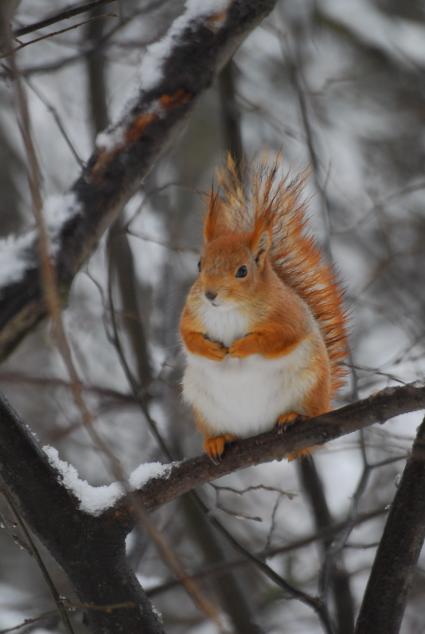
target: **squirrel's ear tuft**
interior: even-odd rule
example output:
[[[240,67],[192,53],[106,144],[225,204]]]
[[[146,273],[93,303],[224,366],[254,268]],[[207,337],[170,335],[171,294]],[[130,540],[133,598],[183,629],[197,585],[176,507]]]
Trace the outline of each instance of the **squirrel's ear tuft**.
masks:
[[[218,193],[213,190],[208,195],[208,205],[207,212],[204,219],[204,240],[206,243],[218,237],[219,233],[219,219],[222,202]]]
[[[251,248],[255,261],[260,269],[262,269],[267,255],[270,249],[271,245],[271,232],[269,227],[263,227],[262,230],[256,231],[254,232],[251,244]]]

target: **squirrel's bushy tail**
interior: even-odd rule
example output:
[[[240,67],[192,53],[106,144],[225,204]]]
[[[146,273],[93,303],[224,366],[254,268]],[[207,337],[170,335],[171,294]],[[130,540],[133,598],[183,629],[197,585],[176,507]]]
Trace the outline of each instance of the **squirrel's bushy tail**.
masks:
[[[331,364],[332,394],[342,385],[345,372],[342,362],[347,357],[347,335],[346,331],[347,317],[343,307],[343,292],[330,265],[324,261],[320,250],[306,228],[305,206],[301,196],[306,175],[290,181],[287,176],[281,176],[281,161],[279,157],[272,163],[264,161],[255,169],[246,190],[238,176],[233,161],[229,156],[226,169],[219,170],[220,196],[212,191],[209,201],[209,222],[214,222],[214,233],[234,232],[250,232],[260,224],[270,227],[272,234],[271,260],[275,270],[281,279],[289,286],[306,302],[319,325],[323,335]]]

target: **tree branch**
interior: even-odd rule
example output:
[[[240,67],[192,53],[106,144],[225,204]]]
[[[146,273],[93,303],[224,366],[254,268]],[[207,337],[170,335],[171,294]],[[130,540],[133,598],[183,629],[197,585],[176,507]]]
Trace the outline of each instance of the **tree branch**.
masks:
[[[239,469],[274,460],[281,460],[287,455],[306,448],[320,445],[378,422],[382,424],[392,417],[425,408],[425,387],[408,386],[387,388],[367,398],[334,411],[293,425],[282,433],[277,429],[254,437],[238,441],[227,447],[220,463],[214,463],[205,455],[186,460],[173,465],[167,478],[151,479],[134,497],[148,510],[152,510],[171,501],[198,486],[221,477]],[[104,512],[103,517],[126,526],[128,531],[132,526],[131,501],[124,497],[112,508]]]
[[[152,610],[150,603],[127,563],[125,552],[125,530],[119,524],[102,521],[78,510],[78,500],[63,486],[30,432],[5,400],[0,397],[0,476],[18,505],[23,518],[38,535],[69,577],[82,603],[86,605],[97,607],[120,604],[127,606],[110,610],[86,609],[88,625],[94,634],[115,634],[119,632],[142,632],[146,634],[163,634],[163,629]]]
[[[105,229],[112,224],[124,204],[132,195],[167,144],[172,141],[200,96],[209,86],[243,39],[272,9],[276,0],[230,0],[228,10],[215,15],[201,14],[187,19],[180,31],[169,39],[169,47],[164,57],[157,60],[158,72],[154,80],[146,75],[137,98],[130,103],[119,121],[105,134],[98,138],[97,146],[81,175],[70,189],[72,202],[67,219],[55,232],[54,239],[57,254],[55,262],[58,284],[64,301],[74,276],[95,248]],[[47,313],[40,284],[34,236],[33,243],[26,243],[20,254],[24,263],[18,280],[0,282],[0,359],[5,357],[17,344]]]
[[[87,12],[93,9],[101,7],[106,4],[109,4],[118,0],[95,0],[84,4],[80,4],[55,13],[43,19],[31,24],[17,28],[13,33],[15,37],[18,37],[43,28],[64,20],[69,19],[84,12]]]
[[[379,545],[360,611],[355,632],[357,634],[371,634],[379,631],[388,634],[398,634],[403,616],[414,568],[418,559],[425,537],[425,418],[418,430],[417,436],[413,446],[411,455],[407,462],[385,526],[384,533]]]

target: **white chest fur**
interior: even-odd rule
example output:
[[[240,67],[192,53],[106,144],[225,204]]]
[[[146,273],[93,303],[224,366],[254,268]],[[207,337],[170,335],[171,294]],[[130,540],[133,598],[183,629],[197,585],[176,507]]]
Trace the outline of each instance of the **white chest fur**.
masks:
[[[205,326],[205,331],[211,339],[219,341],[228,347],[234,340],[247,334],[249,327],[247,318],[236,309],[227,309],[223,307],[214,307],[206,304],[202,313],[202,319]]]
[[[311,366],[313,342],[307,337],[290,354],[274,359],[267,359],[259,355],[251,355],[243,359],[227,357],[222,361],[213,361],[185,350],[188,359],[183,381],[183,393],[185,400],[199,412],[210,429],[211,434],[232,433],[240,437],[247,437],[272,428],[279,415],[291,411],[302,413],[302,405],[306,393],[316,381],[314,370]],[[217,311],[216,315],[208,316],[205,322],[210,337],[221,341],[228,346],[234,339],[247,334],[247,324],[240,315]]]

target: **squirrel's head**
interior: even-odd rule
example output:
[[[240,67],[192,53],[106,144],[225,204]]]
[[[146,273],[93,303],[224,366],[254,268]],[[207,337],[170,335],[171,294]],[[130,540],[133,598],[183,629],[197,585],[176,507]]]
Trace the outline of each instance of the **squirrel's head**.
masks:
[[[199,263],[199,277],[197,283],[198,290],[203,297],[203,301],[219,310],[227,311],[236,308],[242,309],[252,304],[253,298],[258,299],[258,292],[265,273],[271,241],[270,229],[266,227],[259,227],[250,233],[226,233],[210,239],[206,232],[204,246]]]

